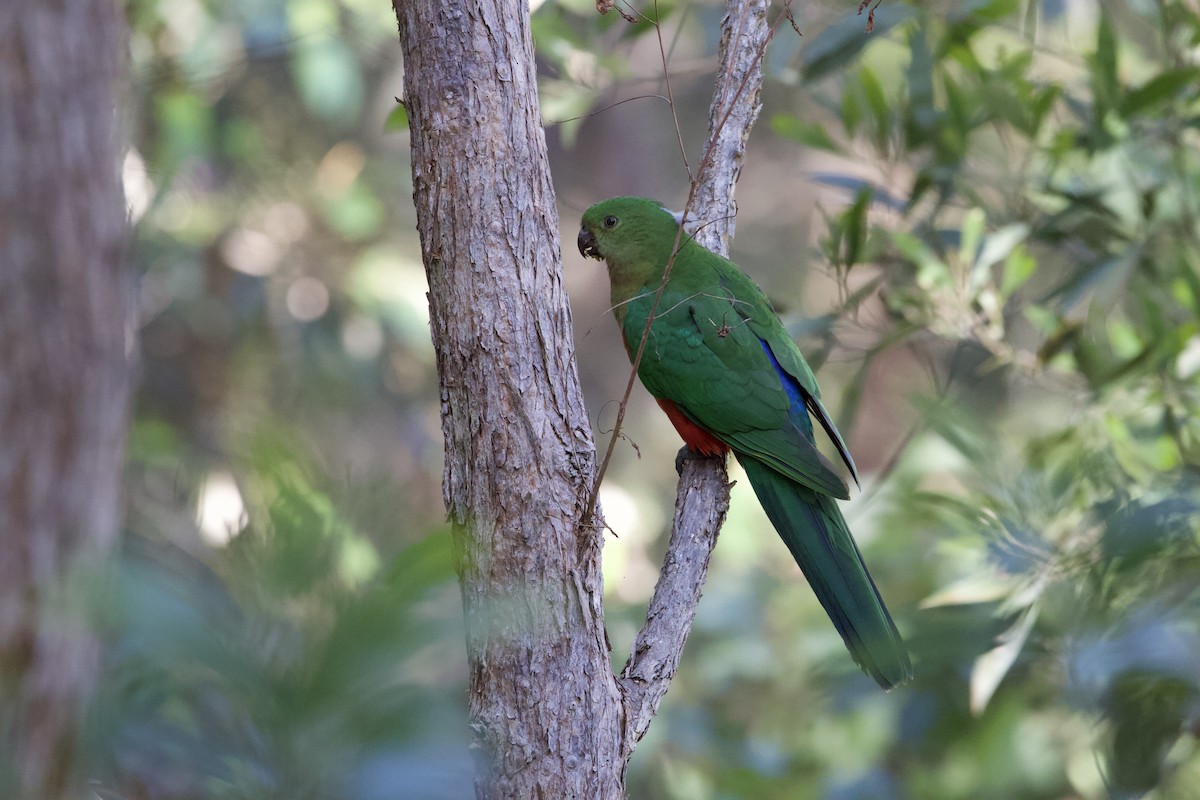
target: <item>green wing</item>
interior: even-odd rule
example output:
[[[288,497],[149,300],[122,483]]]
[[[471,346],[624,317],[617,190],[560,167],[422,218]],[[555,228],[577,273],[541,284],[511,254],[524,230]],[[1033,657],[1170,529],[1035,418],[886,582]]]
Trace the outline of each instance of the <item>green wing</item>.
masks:
[[[669,284],[662,296],[638,373],[651,394],[671,401],[693,420],[739,452],[756,458],[794,481],[817,492],[844,499],[849,496],[848,487],[813,443],[812,425],[806,410],[799,414],[770,356],[804,389],[805,401],[826,429],[837,432],[821,405],[814,375],[786,333],[762,292],[730,262],[696,245],[681,250]],[[630,351],[636,351],[652,301],[651,293],[630,301],[622,326]],[[845,449],[839,434],[833,439],[844,453]]]

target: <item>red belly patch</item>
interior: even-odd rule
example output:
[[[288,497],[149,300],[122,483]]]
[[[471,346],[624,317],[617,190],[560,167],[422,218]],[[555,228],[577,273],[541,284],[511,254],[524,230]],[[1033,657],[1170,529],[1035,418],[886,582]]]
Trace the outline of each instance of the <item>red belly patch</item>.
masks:
[[[730,450],[727,445],[687,417],[675,404],[668,400],[656,398],[656,401],[666,414],[688,447],[699,454],[707,456],[719,456],[724,455]]]

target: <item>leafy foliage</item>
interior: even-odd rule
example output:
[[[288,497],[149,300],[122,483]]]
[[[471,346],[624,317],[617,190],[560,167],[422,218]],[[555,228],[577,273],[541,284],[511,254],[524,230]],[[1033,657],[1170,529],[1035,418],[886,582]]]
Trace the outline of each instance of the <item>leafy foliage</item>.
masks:
[[[960,652],[958,666],[969,666],[969,706],[982,720],[1026,693],[1024,715],[1081,713],[1092,724],[1106,792],[1124,798],[1156,789],[1164,796],[1186,796],[1200,679],[1189,654],[1197,644],[1199,450],[1197,436],[1200,230],[1195,216],[1200,172],[1194,125],[1200,79],[1189,62],[1200,24],[1194,10],[1173,2],[1143,10],[1124,6],[1099,12],[1092,44],[1079,59],[1055,50],[1053,28],[1068,22],[1048,19],[1051,34],[1037,37],[1007,27],[1016,3],[978,3],[960,15],[916,11],[883,42],[844,72],[838,120],[854,141],[906,173],[903,212],[894,223],[870,223],[887,215],[867,207],[876,187],[864,181],[851,205],[831,219],[825,254],[846,282],[862,270],[883,271],[880,295],[889,319],[869,359],[901,346],[932,354],[945,371],[892,481],[900,485],[889,528],[903,530],[935,518],[946,536],[975,537],[988,551],[972,577],[929,598],[939,613],[979,608],[970,586],[997,580],[990,617],[1004,625],[988,652]],[[1058,779],[1045,787],[1011,786],[1001,796],[1101,792],[1065,754]],[[922,445],[952,449],[954,467],[937,488],[924,488]],[[905,79],[885,86],[884,65]]]

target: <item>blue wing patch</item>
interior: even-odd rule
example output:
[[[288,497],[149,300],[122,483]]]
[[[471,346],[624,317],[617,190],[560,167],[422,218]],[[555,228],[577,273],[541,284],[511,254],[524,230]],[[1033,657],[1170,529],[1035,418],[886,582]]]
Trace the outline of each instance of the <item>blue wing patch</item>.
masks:
[[[808,393],[800,384],[797,379],[783,368],[766,341],[759,337],[760,344],[778,375],[789,399],[789,419],[806,435],[810,442],[814,441],[813,427],[810,412],[817,416],[822,426],[833,442],[856,483],[861,485],[857,469],[846,445],[819,399]]]

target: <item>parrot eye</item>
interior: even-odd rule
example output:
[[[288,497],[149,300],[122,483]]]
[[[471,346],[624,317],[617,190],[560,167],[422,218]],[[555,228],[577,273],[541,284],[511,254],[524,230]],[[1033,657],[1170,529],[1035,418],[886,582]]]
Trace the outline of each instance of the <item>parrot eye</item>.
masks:
[[[610,229],[614,228],[618,223],[619,221],[617,217],[612,215],[608,215],[603,221],[604,227]]]

